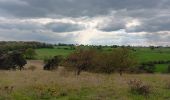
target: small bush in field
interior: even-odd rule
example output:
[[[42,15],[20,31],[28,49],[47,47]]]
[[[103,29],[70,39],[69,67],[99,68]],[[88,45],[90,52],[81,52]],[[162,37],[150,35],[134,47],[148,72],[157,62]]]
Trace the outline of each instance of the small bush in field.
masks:
[[[33,71],[36,70],[36,66],[32,65],[28,67],[28,71],[29,70]]]
[[[62,56],[58,55],[59,56],[55,56],[52,58],[44,60],[45,65],[44,66],[44,70],[52,70],[57,69],[59,65],[63,59]]]
[[[145,96],[149,95],[149,94],[151,91],[150,86],[145,84],[140,80],[138,80],[134,79],[136,80],[131,80],[128,82],[129,88],[130,86],[130,91],[135,94],[144,95]]]

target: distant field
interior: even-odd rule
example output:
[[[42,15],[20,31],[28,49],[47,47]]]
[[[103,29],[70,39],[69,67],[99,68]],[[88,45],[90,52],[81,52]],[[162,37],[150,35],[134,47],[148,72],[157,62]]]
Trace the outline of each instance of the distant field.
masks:
[[[46,57],[52,57],[56,55],[61,55],[65,57],[70,54],[70,53],[74,51],[75,50],[70,50],[65,47],[66,48],[58,48],[50,49],[46,48],[40,49],[36,49],[36,53],[37,53],[36,59],[40,59],[41,60],[45,58]]]
[[[149,48],[135,48],[136,51],[133,51],[134,57],[135,55],[139,62],[157,61],[160,60],[170,60],[170,48],[159,48],[152,50]],[[45,58],[46,57],[52,57],[56,55],[61,55],[65,57],[67,56],[75,50],[71,50],[69,46],[58,46],[53,49],[49,49],[43,48],[45,49],[36,49],[37,54],[36,59],[40,59],[41,60]],[[167,71],[167,66],[169,65],[162,64],[164,65],[158,64],[160,65],[156,65],[156,72],[165,72],[166,69]],[[106,47],[101,49],[105,52],[111,51],[114,48],[107,47],[106,49]]]
[[[170,60],[170,49],[168,48],[164,48],[152,50],[149,48],[137,48],[136,50],[138,51],[134,52],[134,55],[137,56],[138,60],[141,62],[153,61],[158,60]]]
[[[149,49],[151,48],[135,48],[136,51],[133,51],[134,55],[136,56],[139,61],[140,62],[144,62],[158,60],[170,60],[170,49],[168,48],[164,48],[152,50]],[[45,57],[53,56],[57,55],[61,55],[66,56],[70,54],[70,53],[74,51],[75,50],[70,50],[70,47],[68,46],[58,46],[60,47],[56,47],[53,49],[36,49],[37,55],[37,57],[35,58],[39,59],[43,59]],[[112,50],[112,48],[108,48],[109,47],[105,48],[101,48],[104,50],[102,51],[108,51]]]

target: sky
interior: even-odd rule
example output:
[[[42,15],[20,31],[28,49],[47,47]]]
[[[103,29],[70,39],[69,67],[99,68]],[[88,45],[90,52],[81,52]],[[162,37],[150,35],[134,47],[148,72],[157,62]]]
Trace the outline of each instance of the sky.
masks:
[[[51,43],[59,43],[78,44],[101,45],[122,45],[145,46],[156,45],[163,46],[170,45],[170,0],[0,0],[0,41],[37,41]]]

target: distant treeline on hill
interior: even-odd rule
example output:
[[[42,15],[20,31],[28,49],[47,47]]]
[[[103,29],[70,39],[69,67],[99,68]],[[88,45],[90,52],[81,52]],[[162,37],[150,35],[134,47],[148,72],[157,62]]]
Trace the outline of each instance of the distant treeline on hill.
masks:
[[[31,42],[17,41],[0,41],[0,51],[7,51],[20,50],[24,50],[30,48],[36,49],[37,48],[53,48],[53,45],[51,44],[44,43],[40,42],[30,41]]]

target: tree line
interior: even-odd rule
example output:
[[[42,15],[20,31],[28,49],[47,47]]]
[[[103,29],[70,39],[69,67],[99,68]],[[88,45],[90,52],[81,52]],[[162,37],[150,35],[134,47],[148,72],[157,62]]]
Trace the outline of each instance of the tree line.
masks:
[[[38,48],[51,48],[55,47],[51,44],[44,43],[40,42],[30,41],[31,42],[17,41],[0,41],[0,53],[5,52],[16,50],[21,51],[23,51],[29,48],[37,49]]]
[[[99,73],[106,73],[110,74],[114,72],[118,72],[121,76],[123,72],[131,71],[129,70],[136,66],[137,62],[137,61],[133,55],[132,54],[131,50],[127,48],[118,48],[111,51],[113,52],[103,52],[99,50],[93,48],[85,49],[80,49],[82,48],[75,50],[75,52],[71,53],[69,56],[64,59],[58,56],[56,56],[53,58],[48,60],[45,65],[43,69],[48,70],[57,69],[58,65],[61,65],[65,67],[66,69],[75,71],[76,75],[80,75],[81,72],[84,71]]]

